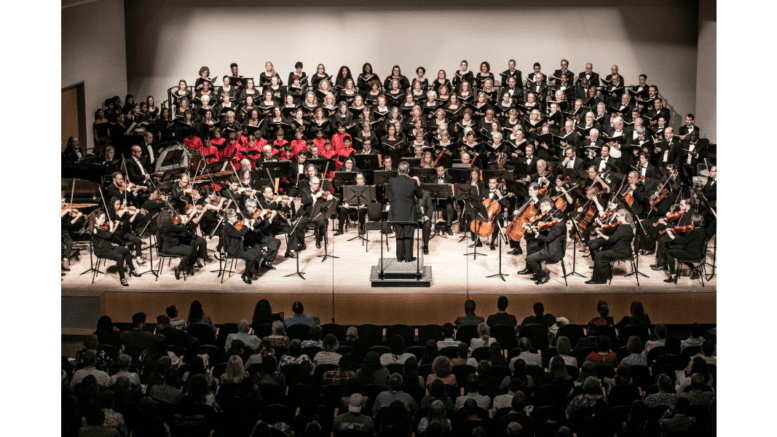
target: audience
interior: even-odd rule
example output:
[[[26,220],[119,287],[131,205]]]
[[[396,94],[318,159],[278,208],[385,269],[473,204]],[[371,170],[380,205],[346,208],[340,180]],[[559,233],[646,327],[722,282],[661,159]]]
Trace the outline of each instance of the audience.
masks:
[[[508,306],[508,298],[505,296],[499,296],[497,303],[498,312],[489,316],[486,323],[489,327],[493,327],[497,325],[505,325],[513,327],[517,326],[517,320],[515,316],[507,313],[506,311]]]
[[[638,336],[630,336],[627,343],[627,348],[629,352],[629,355],[623,358],[622,361],[623,363],[627,363],[633,366],[637,365],[640,366],[647,366],[648,364],[647,358],[642,352],[642,339]]]
[[[389,372],[380,362],[380,358],[376,352],[371,351],[367,353],[360,369],[356,370],[356,377],[362,386],[369,385],[380,385],[385,387],[389,387]]]
[[[395,373],[390,375],[388,391],[383,391],[377,396],[373,405],[373,417],[377,417],[381,409],[389,407],[393,402],[398,401],[405,407],[410,414],[414,416],[418,409],[418,405],[411,395],[402,391],[403,379],[401,375]]]
[[[132,316],[132,320],[133,328],[129,331],[124,332],[121,337],[122,342],[125,347],[134,349],[140,351],[147,349],[153,345],[153,334],[142,330],[146,320],[146,314],[141,312],[142,313],[137,313]]]
[[[668,330],[666,326],[661,324],[655,326],[655,335],[657,336],[657,340],[654,341],[652,340],[647,341],[645,345],[645,355],[649,354],[650,350],[656,347],[665,347],[666,337],[667,339]]]
[[[186,322],[186,329],[196,324],[205,325],[210,327],[215,334],[216,328],[210,317],[203,312],[202,304],[198,300],[194,300],[190,307],[188,318]]]
[[[112,320],[109,316],[105,315],[99,318],[96,329],[94,333],[98,338],[98,345],[108,345],[120,350],[122,347],[122,340],[120,335],[114,328]]]
[[[165,313],[169,318],[171,327],[178,329],[184,329],[186,322],[182,319],[178,317],[179,315],[177,308],[173,304],[172,306],[167,307]]]
[[[644,401],[647,407],[668,406],[674,405],[676,399],[675,388],[674,384],[669,376],[665,374],[661,374],[656,377],[658,392],[646,395]]]
[[[323,328],[319,325],[315,325],[309,330],[310,339],[302,341],[301,347],[304,348],[312,347],[316,347],[323,348],[322,336],[323,338]]]
[[[353,393],[348,397],[343,399],[343,403],[348,406],[348,413],[339,415],[334,420],[332,430],[335,433],[346,430],[354,430],[361,431],[369,435],[373,435],[375,431],[373,419],[361,413],[361,411],[368,402],[368,398],[358,393]]]
[[[695,346],[702,346],[705,340],[701,336],[701,329],[698,323],[694,323],[691,327],[690,331],[690,335],[688,339],[683,340],[681,343],[681,351],[688,347]]]
[[[118,368],[118,372],[111,376],[109,385],[113,386],[120,377],[127,377],[131,385],[136,386],[140,386],[141,382],[138,374],[133,372],[128,372],[132,364],[132,358],[128,355],[122,354],[117,358]]]
[[[460,342],[454,339],[455,331],[454,325],[450,323],[443,324],[443,333],[444,339],[437,342],[437,347],[439,351],[446,347],[457,347]]]
[[[182,349],[186,348],[190,334],[184,330],[172,326],[170,318],[167,314],[157,316],[157,324],[156,333],[164,336],[168,345]]]
[[[455,410],[463,409],[464,403],[467,399],[474,399],[476,402],[479,408],[486,410],[490,407],[491,400],[488,396],[479,394],[480,384],[480,377],[476,374],[472,374],[468,376],[466,383],[467,393],[462,396],[457,397],[455,404]]]
[[[542,302],[536,302],[533,307],[534,314],[526,317],[521,323],[521,327],[530,324],[545,324],[544,317],[544,306]]]
[[[82,380],[88,376],[94,376],[98,385],[103,387],[107,387],[110,385],[111,379],[107,373],[96,368],[97,360],[97,355],[94,350],[87,350],[82,354],[84,367],[76,371],[71,381],[70,388],[75,388]]]
[[[313,360],[316,365],[338,365],[342,355],[336,352],[339,346],[337,338],[332,334],[327,334],[323,340],[323,350],[319,352],[315,355]]]
[[[84,354],[88,351],[93,351],[96,355],[96,361],[95,368],[104,371],[108,371],[109,366],[112,364],[112,360],[107,355],[104,350],[97,350],[99,339],[97,335],[94,334],[87,336],[83,343],[84,347],[79,350],[76,354],[75,361],[75,366],[80,366],[84,365]]]
[[[451,373],[453,367],[450,358],[443,356],[437,356],[431,366],[432,373],[428,375],[426,382],[427,386],[436,380],[441,380],[445,385],[457,386],[456,376]]]
[[[276,320],[283,322],[283,313],[272,313],[270,302],[265,299],[260,299],[257,303],[255,307],[252,319],[251,326],[256,332],[262,324],[271,324]]]
[[[409,357],[414,357],[413,354],[405,352],[405,345],[404,340],[400,335],[395,335],[390,341],[389,345],[391,352],[381,355],[380,360],[381,364],[385,366],[391,364],[404,364]]]

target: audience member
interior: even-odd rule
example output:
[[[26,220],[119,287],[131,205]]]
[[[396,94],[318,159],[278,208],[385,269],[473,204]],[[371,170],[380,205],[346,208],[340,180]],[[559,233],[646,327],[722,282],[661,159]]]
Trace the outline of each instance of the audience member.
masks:
[[[184,329],[186,324],[183,319],[179,318],[179,314],[177,309],[175,305],[170,305],[172,306],[167,307],[165,311],[170,320],[170,325],[177,329]]]
[[[182,349],[182,350],[186,348],[190,334],[184,330],[172,326],[171,321],[168,315],[164,314],[156,317],[157,324],[156,333],[164,336],[168,345]]]
[[[497,325],[505,325],[515,327],[517,324],[517,320],[515,316],[507,313],[506,311],[508,306],[508,298],[505,296],[499,296],[497,303],[498,312],[489,316],[486,323],[489,327],[493,327]]]
[[[474,300],[468,299],[465,302],[465,315],[457,317],[454,323],[457,327],[468,325],[477,325],[480,323],[484,322],[484,318],[475,314],[476,304]]]
[[[105,315],[98,319],[96,331],[94,333],[98,338],[98,345],[110,345],[120,351],[122,347],[122,340],[120,335],[114,328],[112,320],[109,316]]]
[[[383,354],[380,358],[381,364],[385,366],[391,364],[404,364],[407,359],[414,356],[413,354],[405,352],[405,344],[403,338],[396,334],[390,341],[389,346],[391,350],[389,353]]]
[[[290,341],[289,337],[285,333],[285,327],[283,322],[278,321],[274,321],[272,324],[271,334],[263,338],[263,341],[268,341],[273,348],[287,348]]]
[[[389,390],[382,392],[377,396],[373,405],[373,417],[377,417],[381,409],[389,407],[393,402],[397,401],[401,402],[410,414],[412,416],[414,416],[418,410],[418,405],[411,395],[402,391],[403,379],[401,375],[395,373],[390,375],[389,382]]]
[[[633,366],[637,365],[640,366],[648,366],[647,358],[642,352],[642,339],[638,336],[630,336],[627,343],[627,348],[630,354],[622,359],[622,363],[627,363]]]
[[[572,347],[571,342],[569,338],[565,336],[559,336],[556,341],[556,347],[558,354],[564,361],[566,366],[578,367],[577,359],[574,357],[569,355],[571,351]]]
[[[487,410],[490,406],[491,400],[488,396],[479,394],[480,384],[480,377],[476,374],[472,374],[468,376],[466,383],[468,393],[462,396],[456,397],[455,410],[463,409],[464,403],[467,399],[474,399],[477,403],[478,407]]]
[[[695,346],[702,346],[705,340],[701,336],[701,329],[698,323],[694,323],[690,329],[690,334],[689,338],[682,341],[681,344],[681,351],[688,347]]]
[[[521,337],[518,342],[519,355],[511,359],[510,364],[510,369],[513,370],[514,368],[514,363],[519,359],[524,361],[527,366],[538,366],[542,367],[542,359],[539,353],[531,353],[531,343],[529,339],[525,337]]]
[[[352,363],[352,354],[346,354],[341,357],[338,364],[338,369],[327,371],[323,374],[322,382],[322,386],[335,385],[346,385],[350,382],[356,380],[356,373],[351,369]]]
[[[132,359],[129,355],[121,354],[117,360],[118,368],[118,372],[110,377],[109,385],[113,386],[120,377],[126,377],[130,382],[133,386],[140,386],[141,382],[138,374],[133,372],[128,372],[132,364]]]
[[[107,373],[96,368],[97,358],[95,351],[91,350],[87,350],[83,355],[83,361],[84,367],[76,371],[71,381],[70,387],[72,389],[86,377],[90,375],[95,377],[98,385],[102,387],[108,387],[111,380]]]
[[[451,373],[452,369],[451,361],[448,357],[442,356],[438,356],[432,364],[432,373],[428,375],[426,382],[427,386],[436,380],[441,380],[445,385],[457,386],[456,376]]]
[[[489,326],[485,323],[480,323],[477,330],[478,332],[478,337],[473,338],[470,342],[470,349],[474,350],[480,347],[487,347],[496,342],[496,338],[490,337],[490,331]]]
[[[443,326],[443,333],[444,339],[437,342],[437,347],[439,351],[446,347],[457,347],[460,342],[454,339],[455,331],[454,325],[450,323],[445,323]]]
[[[658,393],[654,393],[646,395],[644,401],[647,407],[666,406],[668,407],[674,404],[676,400],[675,387],[670,377],[665,374],[661,374],[656,377],[658,389]]]
[[[389,387],[389,372],[380,362],[380,358],[376,352],[370,351],[366,355],[361,367],[356,372],[356,377],[362,386],[369,385],[380,385],[385,387]]]
[[[315,325],[310,329],[309,336],[310,334],[310,339],[302,341],[302,348],[314,347],[318,347],[323,348],[322,336],[323,338],[323,328],[319,325]]]
[[[316,365],[320,365],[329,364],[338,365],[342,355],[336,352],[339,346],[337,338],[332,334],[327,334],[323,340],[323,350],[315,355],[313,360]]]
[[[524,326],[530,324],[545,324],[544,319],[544,306],[542,302],[536,302],[533,307],[534,314],[526,317],[522,322],[520,326]]]
[[[225,350],[229,350],[233,341],[237,339],[241,340],[245,346],[249,347],[252,351],[256,351],[259,349],[261,341],[256,335],[249,334],[250,326],[247,320],[243,319],[237,323],[238,332],[234,333],[228,334],[225,343]]]
[[[368,398],[358,393],[352,393],[349,397],[343,398],[343,403],[348,406],[348,412],[335,417],[332,427],[332,431],[336,434],[339,432],[347,430],[354,430],[361,431],[370,436],[375,433],[374,424],[372,418],[361,413],[362,409],[368,403]]]
[[[255,331],[258,331],[261,325],[272,324],[275,320],[284,322],[283,313],[272,313],[272,309],[270,303],[266,299],[262,299],[257,302],[255,307],[252,319],[251,326]]]
[[[304,324],[312,327],[316,325],[320,324],[319,318],[315,316],[304,314],[304,307],[302,303],[298,301],[295,301],[292,307],[293,314],[286,317],[284,323],[287,328],[293,325],[298,324]]]
[[[215,334],[216,328],[210,317],[203,312],[202,304],[198,300],[194,300],[190,307],[188,318],[186,322],[187,329],[193,325],[198,324],[205,325],[210,327]]]
[[[87,336],[83,343],[84,347],[78,350],[75,357],[75,366],[82,366],[84,363],[84,354],[88,351],[93,351],[96,355],[96,363],[95,368],[103,371],[107,371],[112,362],[104,350],[97,350],[99,339],[98,335],[92,334]]]
[[[140,351],[147,349],[153,345],[153,334],[142,330],[146,320],[146,314],[141,312],[142,313],[137,313],[132,316],[132,320],[133,328],[129,331],[124,332],[122,335],[122,342],[127,348],[131,348]]]
[[[647,355],[653,348],[658,347],[665,347],[665,344],[668,333],[668,330],[666,326],[661,324],[655,326],[655,334],[658,340],[648,340],[645,345],[645,355]]]

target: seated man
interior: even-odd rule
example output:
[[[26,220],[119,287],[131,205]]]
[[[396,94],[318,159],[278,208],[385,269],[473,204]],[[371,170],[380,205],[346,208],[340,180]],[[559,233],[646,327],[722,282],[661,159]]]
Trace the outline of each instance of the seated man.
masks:
[[[292,310],[293,310],[293,314],[286,317],[284,323],[287,329],[291,326],[297,324],[304,324],[312,327],[312,326],[320,324],[319,318],[316,316],[308,315],[304,313],[304,306],[300,301],[296,301],[293,305]]]
[[[497,306],[498,312],[489,316],[486,322],[488,326],[492,328],[497,325],[506,325],[515,327],[517,324],[517,320],[515,316],[509,314],[505,312],[508,306],[508,298],[505,296],[500,296],[498,299]]]
[[[518,345],[519,350],[521,351],[519,355],[510,360],[509,366],[512,372],[514,370],[515,362],[519,360],[523,360],[527,366],[542,366],[542,359],[539,353],[530,353],[531,343],[529,339],[525,337],[521,337],[519,340]]]
[[[358,393],[354,393],[342,400],[348,405],[348,413],[339,415],[334,418],[332,429],[333,433],[337,434],[338,432],[346,430],[356,430],[361,431],[367,435],[373,435],[375,431],[373,420],[368,416],[361,413],[362,408],[366,405],[368,398]]]
[[[418,405],[411,395],[402,391],[403,377],[395,372],[389,379],[389,390],[380,393],[376,398],[373,407],[373,417],[377,417],[382,408],[388,408],[389,405],[395,401],[400,401],[414,417],[418,410]]]
[[[231,345],[234,340],[239,340],[243,341],[244,345],[250,347],[254,351],[258,351],[261,341],[256,335],[249,335],[250,326],[249,322],[245,319],[239,321],[237,325],[238,331],[237,333],[233,333],[228,335],[225,342],[225,350],[229,350]]]
[[[466,400],[471,399],[475,400],[479,408],[486,410],[490,407],[491,400],[488,396],[479,394],[480,382],[480,377],[476,374],[470,374],[467,379],[467,394],[456,398],[455,407],[457,411],[463,407]]]
[[[476,304],[474,300],[467,299],[465,302],[465,315],[457,317],[454,323],[457,327],[467,325],[477,325],[485,321],[483,317],[475,315]]]

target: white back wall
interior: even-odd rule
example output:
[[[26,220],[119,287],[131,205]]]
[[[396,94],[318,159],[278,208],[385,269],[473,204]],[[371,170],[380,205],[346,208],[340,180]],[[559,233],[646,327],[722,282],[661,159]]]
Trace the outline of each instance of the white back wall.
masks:
[[[696,109],[698,2],[664,0],[636,5],[625,1],[580,0],[573,4],[552,0],[541,3],[518,1],[492,1],[486,6],[459,0],[445,2],[443,7],[421,0],[412,2],[394,1],[389,4],[352,1],[323,2],[255,1],[242,0],[231,6],[204,0],[125,0],[128,89],[138,100],[152,93],[158,100],[182,78],[192,84],[200,67],[207,64],[215,75],[229,74],[229,63],[238,62],[242,76],[258,78],[266,61],[272,61],[284,82],[297,61],[303,62],[305,72],[312,75],[318,63],[323,63],[330,75],[346,64],[356,76],[365,62],[370,62],[382,80],[396,63],[411,80],[417,67],[424,66],[431,81],[442,68],[451,78],[462,59],[468,60],[472,71],[483,61],[488,61],[496,75],[505,69],[509,59],[514,57],[525,78],[535,62],[541,62],[544,72],[553,73],[562,58],[568,59],[572,70],[578,73],[591,61],[595,71],[606,76],[612,64],[618,64],[627,84],[635,84],[639,73],[647,74],[649,83],[657,84],[668,105],[673,111],[672,124],[677,125],[685,114]]]
[[[84,81],[85,107],[88,136],[80,139],[83,148],[84,143],[90,150],[94,145],[92,127],[95,111],[102,106],[105,99],[117,95],[124,99],[127,92],[127,76],[124,26],[124,0],[98,0],[77,4],[73,6],[64,5],[61,13],[62,38],[61,89]]]

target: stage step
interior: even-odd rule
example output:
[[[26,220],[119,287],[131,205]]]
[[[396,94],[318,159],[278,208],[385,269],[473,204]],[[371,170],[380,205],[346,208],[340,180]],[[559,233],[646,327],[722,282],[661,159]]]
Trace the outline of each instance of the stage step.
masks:
[[[398,262],[396,258],[383,258],[385,279],[416,279],[418,268],[418,261],[408,262]],[[423,273],[424,261],[423,254],[420,254],[420,268]],[[375,268],[380,270],[380,258],[378,264]]]
[[[421,278],[417,279],[417,262],[399,262],[394,258],[384,258],[384,278],[380,279],[380,260],[378,266],[372,266],[370,278],[373,287],[430,287],[432,279],[432,270],[430,266],[423,266],[423,255],[421,255]]]

